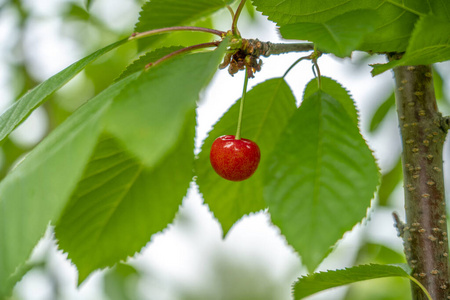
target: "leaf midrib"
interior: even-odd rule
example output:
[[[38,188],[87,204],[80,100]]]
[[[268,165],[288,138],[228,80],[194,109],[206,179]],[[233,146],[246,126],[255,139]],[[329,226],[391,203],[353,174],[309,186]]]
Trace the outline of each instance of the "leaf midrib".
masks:
[[[426,15],[422,13],[408,7],[407,7],[404,5],[397,3],[392,0],[385,0],[385,2],[400,8],[404,9],[404,10],[417,15],[418,16],[424,16]]]
[[[132,188],[144,169],[142,164],[140,164],[138,169],[136,172],[134,177],[130,178],[130,180],[129,187],[124,189],[120,196],[117,198],[120,199],[116,201],[116,205],[114,205],[113,209],[111,209],[108,217],[104,218],[104,226],[102,226],[100,231],[98,232],[97,236],[97,240],[98,242],[103,235],[106,229],[112,218],[115,214],[116,213],[118,208],[123,201],[124,198]]]
[[[327,23],[324,23],[322,24],[326,31],[330,34],[331,38],[335,41],[336,45],[337,46],[338,46],[340,51],[341,51],[342,53],[343,49],[341,49],[340,44],[338,38],[333,32]]]
[[[341,6],[345,5],[353,0],[347,0],[347,1],[335,6],[331,8],[329,8],[322,10],[318,10],[314,12],[306,14],[298,15],[292,16],[294,15],[290,15],[288,16],[295,17],[302,17],[311,16],[317,14],[323,13],[328,11],[333,10]],[[275,5],[278,6],[287,1],[288,0],[285,0]],[[287,16],[289,15],[287,14],[283,14]]]
[[[280,78],[275,90],[267,106],[261,119],[260,125],[255,135],[255,140],[259,140],[259,138],[261,134],[263,131],[264,125],[266,122],[266,121],[268,118],[269,113],[275,102],[275,97],[278,93],[279,90],[281,86],[284,81],[284,79]]]
[[[319,119],[318,130],[317,149],[316,169],[315,167],[314,178],[313,200],[312,207],[312,215],[317,216],[317,209],[319,202],[320,197],[319,196],[320,192],[321,168],[322,164],[323,146],[323,140],[319,137],[323,137],[323,100],[321,96],[321,92],[319,90],[318,94],[320,98],[315,100],[319,102],[319,112],[318,121]],[[311,224],[311,228],[310,232],[312,233],[316,232],[317,223],[313,222]],[[317,217],[314,217],[315,220]]]

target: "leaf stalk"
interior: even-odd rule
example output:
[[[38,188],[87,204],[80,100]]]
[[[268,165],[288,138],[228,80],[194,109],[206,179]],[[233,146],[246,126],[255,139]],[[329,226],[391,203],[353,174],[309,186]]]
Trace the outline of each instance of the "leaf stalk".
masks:
[[[235,35],[240,36],[239,29],[238,31],[237,24],[238,20],[245,4],[245,1],[247,0],[241,0],[241,1],[234,15],[232,25],[232,33]]]
[[[428,291],[422,284],[422,283],[412,276],[408,276],[409,279],[413,282],[419,287],[420,287],[420,288],[426,296],[428,300],[433,300],[433,299]]]

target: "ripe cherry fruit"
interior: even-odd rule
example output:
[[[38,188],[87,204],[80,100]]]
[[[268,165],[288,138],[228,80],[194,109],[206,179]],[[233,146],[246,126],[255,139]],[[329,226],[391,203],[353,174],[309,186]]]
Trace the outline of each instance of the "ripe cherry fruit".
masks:
[[[257,168],[260,160],[260,149],[256,143],[247,139],[236,139],[234,135],[225,135],[217,138],[213,143],[210,154],[210,161],[213,168],[217,173],[217,174],[226,179],[232,181],[241,181],[247,179],[253,175]]]

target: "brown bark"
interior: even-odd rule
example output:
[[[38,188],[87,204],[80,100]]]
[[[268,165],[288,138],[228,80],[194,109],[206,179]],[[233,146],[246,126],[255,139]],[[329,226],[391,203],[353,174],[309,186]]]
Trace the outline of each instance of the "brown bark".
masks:
[[[402,159],[403,170],[406,218],[406,224],[400,224],[397,219],[397,226],[404,242],[405,252],[408,263],[412,269],[412,275],[423,284],[434,300],[450,299],[449,292],[449,252],[443,170],[443,145],[448,128],[447,118],[443,118],[437,107],[434,91],[431,66],[402,66],[394,69],[396,85],[396,99],[398,116],[403,148]],[[412,282],[412,289],[413,299],[427,299],[425,294]]]

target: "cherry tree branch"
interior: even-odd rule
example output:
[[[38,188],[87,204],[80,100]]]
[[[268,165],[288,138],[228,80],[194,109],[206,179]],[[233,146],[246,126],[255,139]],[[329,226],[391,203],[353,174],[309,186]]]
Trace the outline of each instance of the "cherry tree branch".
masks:
[[[408,263],[412,269],[412,276],[422,283],[434,299],[449,299],[449,253],[443,171],[443,144],[449,127],[441,125],[448,122],[448,118],[443,118],[437,107],[434,91],[431,66],[403,66],[394,68],[396,87],[396,99],[399,123],[403,148],[402,158],[404,185],[406,220],[404,224],[396,217],[397,228],[404,241],[404,249]],[[426,299],[425,294],[413,283],[412,288],[413,300]]]
[[[314,45],[315,44],[306,42],[304,43],[277,43],[265,42],[267,49],[263,52],[263,56],[267,57],[271,55],[276,55],[288,53],[293,52],[302,52],[313,51],[314,49]]]

